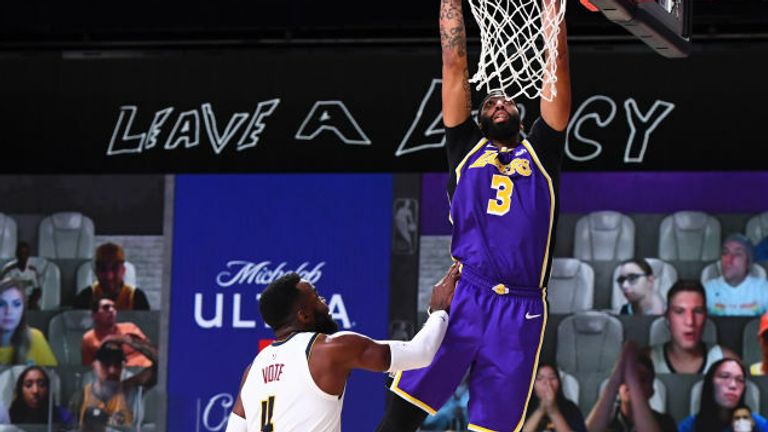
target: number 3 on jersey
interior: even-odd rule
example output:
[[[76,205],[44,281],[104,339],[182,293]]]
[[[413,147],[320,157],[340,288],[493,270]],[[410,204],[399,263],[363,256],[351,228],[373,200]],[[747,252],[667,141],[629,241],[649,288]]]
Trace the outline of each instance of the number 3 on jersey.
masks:
[[[261,428],[259,432],[274,432],[274,426],[272,423],[272,419],[274,410],[275,398],[274,396],[269,396],[267,400],[261,401]]]
[[[487,213],[493,215],[502,216],[509,212],[511,204],[511,198],[513,191],[514,184],[510,178],[506,176],[497,174],[492,177],[491,188],[497,191],[495,199],[488,200]]]

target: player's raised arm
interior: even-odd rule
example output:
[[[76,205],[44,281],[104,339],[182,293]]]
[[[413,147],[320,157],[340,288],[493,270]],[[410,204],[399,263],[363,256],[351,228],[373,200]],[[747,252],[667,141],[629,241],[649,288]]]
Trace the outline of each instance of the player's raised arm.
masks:
[[[548,51],[548,61],[556,61],[556,81],[555,85],[556,95],[550,102],[544,98],[549,98],[550,89],[546,86],[542,91],[542,97],[540,101],[540,111],[542,119],[553,129],[559,131],[564,131],[568,125],[571,109],[571,88],[567,39],[567,32],[565,18],[560,22],[557,40],[557,54],[554,60]],[[558,2],[554,0],[542,0],[547,12],[542,15],[542,24],[545,30],[545,39],[549,32],[554,31],[554,26],[546,24],[555,22]]]
[[[340,394],[349,373],[352,369],[362,369],[381,372],[416,369],[429,365],[441,344],[448,325],[448,311],[459,276],[459,267],[455,263],[443,278],[433,288],[430,306],[432,313],[420,331],[409,341],[376,341],[358,333],[341,332],[318,341],[310,354],[310,369],[319,387],[330,394]]]
[[[443,121],[446,127],[451,127],[459,125],[467,119],[471,112],[471,96],[468,78],[468,68],[466,36],[461,0],[441,0],[439,22],[443,69],[442,70],[442,89]]]

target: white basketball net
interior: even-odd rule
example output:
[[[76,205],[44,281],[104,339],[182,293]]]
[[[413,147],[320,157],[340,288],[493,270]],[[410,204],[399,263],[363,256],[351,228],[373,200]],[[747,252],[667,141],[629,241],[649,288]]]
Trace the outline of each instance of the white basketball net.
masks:
[[[531,100],[540,96],[550,101],[555,95],[557,42],[560,24],[564,18],[567,0],[469,0],[471,10],[480,28],[482,49],[477,71],[470,80],[479,91],[484,86],[487,93],[496,90],[501,90],[511,99],[523,94]]]

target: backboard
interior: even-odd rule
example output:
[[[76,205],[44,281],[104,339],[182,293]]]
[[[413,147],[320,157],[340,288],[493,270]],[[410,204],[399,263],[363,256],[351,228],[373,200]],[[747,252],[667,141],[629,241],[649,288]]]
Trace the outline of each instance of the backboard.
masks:
[[[607,18],[623,27],[665,57],[674,58],[687,57],[690,47],[690,43],[692,12],[692,0],[581,0],[582,5],[592,11],[601,11]]]

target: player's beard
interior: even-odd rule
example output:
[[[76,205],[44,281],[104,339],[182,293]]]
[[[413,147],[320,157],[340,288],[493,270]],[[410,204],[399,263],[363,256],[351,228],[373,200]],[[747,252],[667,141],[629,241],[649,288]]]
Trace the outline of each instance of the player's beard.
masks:
[[[509,117],[506,121],[499,123],[494,122],[491,117],[481,117],[481,126],[486,137],[493,141],[502,141],[507,142],[512,141],[517,143],[519,139],[520,129],[520,115],[514,112],[509,114]]]
[[[338,325],[332,318],[330,314],[319,312],[321,311],[315,311],[315,331],[321,333],[328,334],[332,334],[338,331]]]

